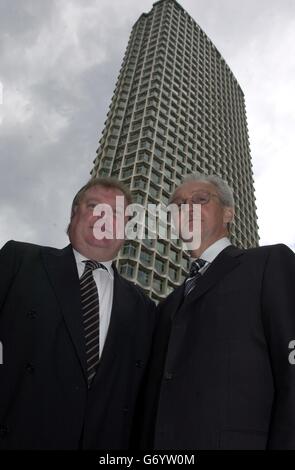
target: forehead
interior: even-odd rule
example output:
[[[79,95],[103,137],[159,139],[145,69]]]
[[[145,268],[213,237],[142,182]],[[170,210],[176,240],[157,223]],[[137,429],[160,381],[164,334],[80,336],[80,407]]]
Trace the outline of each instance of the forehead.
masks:
[[[174,199],[181,197],[189,196],[194,192],[199,190],[203,190],[212,192],[216,192],[216,188],[215,187],[212,183],[203,181],[190,181],[181,185],[175,192],[173,198]]]
[[[82,198],[83,200],[96,199],[105,199],[114,198],[117,196],[124,196],[124,195],[120,189],[116,188],[105,188],[107,187],[97,185],[90,188],[85,192]]]

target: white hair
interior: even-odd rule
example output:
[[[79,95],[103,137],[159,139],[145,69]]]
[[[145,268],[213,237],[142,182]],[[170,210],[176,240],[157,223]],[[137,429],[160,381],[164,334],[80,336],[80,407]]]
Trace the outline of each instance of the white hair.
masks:
[[[234,208],[235,204],[232,190],[229,186],[223,179],[216,175],[207,175],[197,172],[191,174],[184,177],[180,185],[180,186],[188,182],[195,181],[202,182],[206,182],[211,184],[215,186],[217,192],[221,202],[223,206]],[[171,198],[173,198],[173,194]]]

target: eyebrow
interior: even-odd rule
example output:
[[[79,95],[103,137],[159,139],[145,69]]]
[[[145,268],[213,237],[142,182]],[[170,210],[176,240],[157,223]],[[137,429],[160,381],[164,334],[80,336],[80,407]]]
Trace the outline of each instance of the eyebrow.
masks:
[[[111,210],[125,210],[125,204],[124,207],[121,207],[120,204],[117,208],[116,204],[116,200],[113,204],[109,202],[104,202],[96,198],[88,198],[90,199],[86,199],[83,201],[87,204],[92,203],[96,205],[100,204],[104,204],[109,206],[113,209]]]
[[[199,189],[194,191],[193,191],[189,197],[191,197],[193,194],[198,193],[203,193],[214,194],[215,196],[215,193],[211,193],[209,190],[205,189]],[[180,196],[175,196],[177,197],[172,197],[174,198],[170,200],[170,203],[174,203],[173,202],[178,200],[180,201],[184,199],[188,199]]]
[[[184,199],[185,198],[183,198],[177,197],[179,198],[175,198],[169,202],[171,203],[169,204],[177,203],[177,204],[181,202],[182,203]]]
[[[88,198],[90,199],[83,199],[85,200],[81,202],[84,202],[86,204],[95,204],[95,205],[99,204],[99,201],[98,200],[93,198]]]

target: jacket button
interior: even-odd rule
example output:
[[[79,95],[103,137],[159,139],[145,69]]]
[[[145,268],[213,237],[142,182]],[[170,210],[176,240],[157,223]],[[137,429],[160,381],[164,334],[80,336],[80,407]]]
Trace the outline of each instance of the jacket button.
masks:
[[[36,310],[30,310],[27,314],[28,318],[33,319],[35,319],[37,317],[37,313]]]
[[[5,425],[0,425],[0,438],[2,438],[2,439],[6,437],[9,431],[8,427]]]
[[[168,381],[172,379],[173,378],[173,374],[169,372],[166,372],[164,377],[166,381]]]
[[[143,367],[143,361],[142,360],[138,360],[137,362],[136,360],[136,367],[141,368]]]
[[[33,365],[31,363],[27,363],[25,367],[26,371],[31,374],[34,373],[35,369]]]

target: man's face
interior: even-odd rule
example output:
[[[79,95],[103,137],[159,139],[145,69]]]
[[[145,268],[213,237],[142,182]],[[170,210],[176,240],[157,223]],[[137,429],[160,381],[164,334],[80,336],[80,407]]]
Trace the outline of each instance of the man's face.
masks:
[[[205,204],[201,205],[201,247],[203,251],[205,249],[217,240],[227,235],[227,223],[231,221],[233,217],[233,209],[223,206],[219,198],[216,188],[213,184],[207,182],[191,181],[180,186],[176,191],[173,197],[172,203],[181,204],[179,203],[189,204],[189,230],[193,232],[193,223],[194,223],[192,207],[193,207],[192,198],[196,195],[201,196],[203,195],[208,197],[209,201]],[[179,216],[178,224],[179,224],[180,235],[183,239],[183,217]]]
[[[71,222],[69,230],[69,236],[72,246],[78,251],[85,256],[100,261],[105,261],[113,259],[117,254],[120,248],[124,242],[124,238],[117,239],[116,234],[116,223],[117,217],[122,217],[123,225],[121,228],[123,230],[127,221],[126,217],[122,216],[122,211],[124,215],[125,205],[119,209],[119,214],[116,205],[116,196],[124,197],[123,193],[119,190],[114,188],[106,188],[102,186],[93,186],[84,193],[80,202],[76,207]],[[94,208],[99,204],[106,204],[112,215],[108,215],[108,211],[99,215],[94,215]],[[100,233],[103,236],[98,237],[98,232],[95,232],[95,224],[101,222],[101,218],[108,221],[106,225],[103,224]]]

